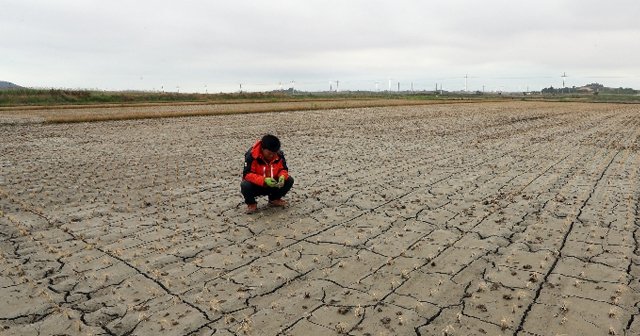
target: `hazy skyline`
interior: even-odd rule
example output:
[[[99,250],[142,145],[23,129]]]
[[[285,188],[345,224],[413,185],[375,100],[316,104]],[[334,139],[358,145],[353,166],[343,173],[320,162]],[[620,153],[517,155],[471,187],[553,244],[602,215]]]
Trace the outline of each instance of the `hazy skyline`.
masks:
[[[156,90],[190,92],[238,92],[240,83],[245,91],[264,91],[292,87],[302,90],[334,90],[338,80],[340,90],[396,90],[399,82],[401,89],[433,90],[437,82],[445,90],[465,90],[465,75],[468,90],[503,91],[539,90],[548,86],[561,87],[564,73],[567,87],[596,82],[612,87],[640,87],[640,1],[623,0],[606,3],[592,0],[540,1],[393,1],[296,1],[286,0],[234,2],[222,1],[143,1],[0,0],[0,46],[0,79],[29,87],[116,90]]]

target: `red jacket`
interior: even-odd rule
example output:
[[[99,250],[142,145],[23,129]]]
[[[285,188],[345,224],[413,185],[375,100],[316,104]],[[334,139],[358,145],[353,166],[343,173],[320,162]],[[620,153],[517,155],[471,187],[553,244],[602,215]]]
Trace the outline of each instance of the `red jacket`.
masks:
[[[267,177],[271,177],[278,180],[281,175],[288,179],[288,169],[283,151],[278,151],[276,155],[271,162],[267,162],[262,153],[261,141],[257,141],[246,153],[243,174],[243,179],[260,186],[265,186],[264,179]]]

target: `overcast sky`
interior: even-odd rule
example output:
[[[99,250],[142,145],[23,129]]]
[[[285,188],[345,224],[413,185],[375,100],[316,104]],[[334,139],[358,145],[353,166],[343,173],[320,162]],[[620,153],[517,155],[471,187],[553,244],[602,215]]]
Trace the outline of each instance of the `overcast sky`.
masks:
[[[421,1],[417,0],[272,0],[266,1],[176,0],[0,0],[0,79],[29,87],[77,88],[115,90],[127,89],[202,92],[238,91],[241,83],[245,91],[263,91],[294,86],[301,90],[351,89],[372,90],[402,89],[433,90],[437,84],[445,90],[462,90],[466,90],[507,91],[538,90],[548,86],[562,87],[564,73],[567,88],[596,82],[612,87],[640,87],[640,0],[535,0],[525,1],[503,0],[466,1],[458,0]]]

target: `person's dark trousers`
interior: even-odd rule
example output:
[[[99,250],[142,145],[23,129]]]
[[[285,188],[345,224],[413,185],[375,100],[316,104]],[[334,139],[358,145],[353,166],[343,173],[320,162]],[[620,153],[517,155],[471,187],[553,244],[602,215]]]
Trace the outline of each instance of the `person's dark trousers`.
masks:
[[[294,179],[290,175],[287,180],[285,180],[284,186],[280,188],[262,187],[245,180],[241,181],[241,192],[244,197],[246,204],[256,204],[257,202],[255,198],[258,196],[268,196],[269,201],[279,199],[285,196],[292,187],[294,183]]]

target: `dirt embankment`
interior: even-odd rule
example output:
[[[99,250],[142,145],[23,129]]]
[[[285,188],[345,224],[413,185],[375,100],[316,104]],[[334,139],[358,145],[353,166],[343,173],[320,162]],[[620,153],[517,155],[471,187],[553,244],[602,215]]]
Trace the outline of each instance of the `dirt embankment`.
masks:
[[[79,105],[36,107],[32,106],[14,107],[0,107],[0,124],[7,123],[66,123],[104,121],[143,119],[217,115],[273,112],[318,110],[367,107],[402,106],[460,103],[460,100],[438,100],[434,101],[398,99],[356,99],[352,100],[316,100],[269,102],[237,102],[215,103],[180,103],[176,104],[162,103],[86,105]]]

